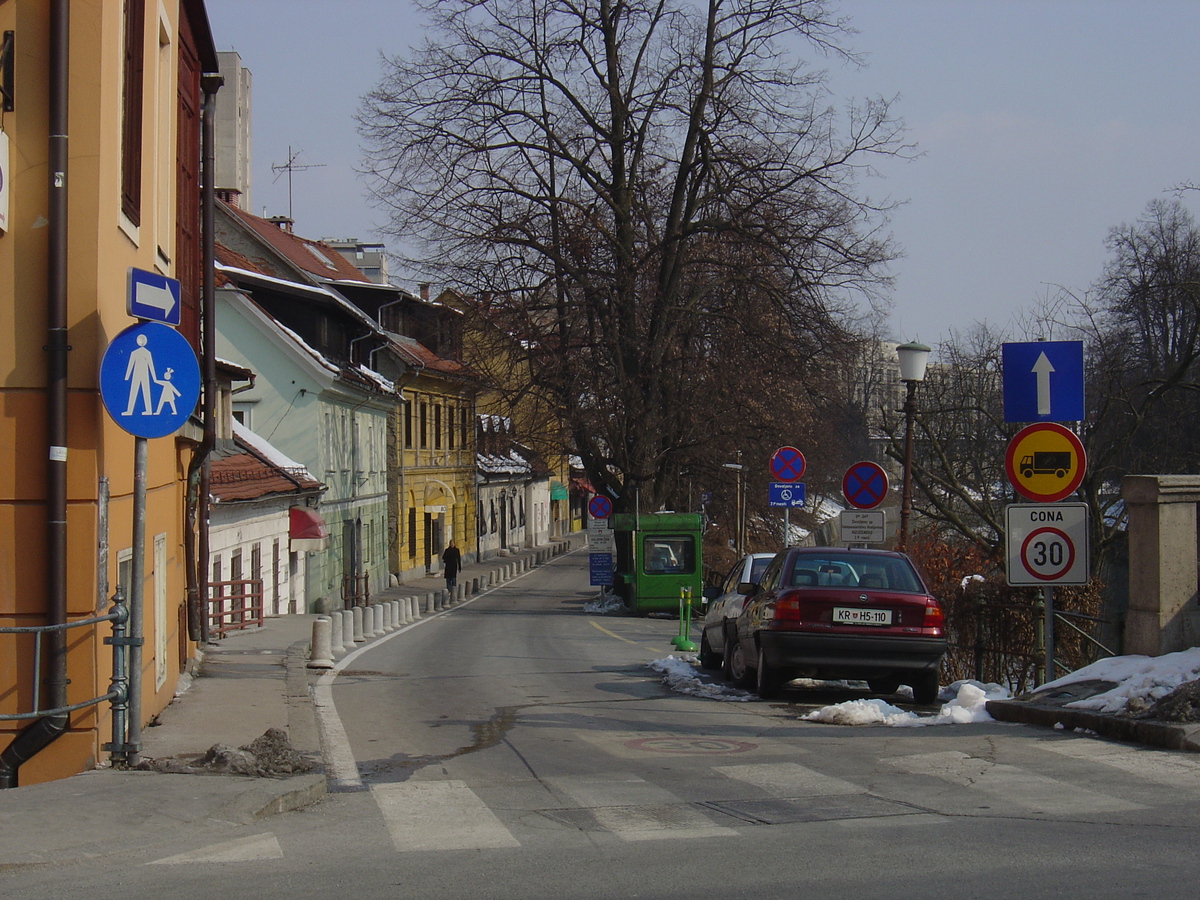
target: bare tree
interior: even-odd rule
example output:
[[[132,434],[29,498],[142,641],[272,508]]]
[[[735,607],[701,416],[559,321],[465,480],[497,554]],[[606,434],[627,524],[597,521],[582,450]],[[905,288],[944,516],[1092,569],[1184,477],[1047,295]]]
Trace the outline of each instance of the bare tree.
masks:
[[[817,0],[419,0],[434,24],[425,45],[409,57],[385,58],[385,74],[359,112],[370,183],[396,237],[416,249],[410,262],[476,299],[479,312],[525,343],[531,382],[555,397],[593,483],[628,508],[639,491],[643,508],[653,508],[679,490],[679,472],[712,457],[774,419],[809,421],[827,380],[823,363],[849,339],[844,316],[859,297],[875,298],[891,251],[881,230],[888,205],[857,194],[857,182],[876,155],[908,152],[887,101],[874,100],[838,113],[825,92],[823,74],[794,62],[793,50],[806,45],[839,60],[852,57],[839,43],[847,28]]]

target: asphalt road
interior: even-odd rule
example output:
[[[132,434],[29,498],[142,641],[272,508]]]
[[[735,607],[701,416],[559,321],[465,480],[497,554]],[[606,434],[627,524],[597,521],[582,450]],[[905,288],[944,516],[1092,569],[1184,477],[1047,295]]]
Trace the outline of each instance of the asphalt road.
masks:
[[[88,865],[34,872],[12,896],[107,897],[171,893],[189,897],[324,898],[664,898],[929,898],[1200,897],[1200,762],[1193,755],[1114,744],[1083,735],[1002,723],[921,728],[837,728],[798,720],[807,708],[839,697],[791,691],[779,702],[725,702],[671,692],[647,663],[668,655],[676,621],[588,614],[586,556],[574,553],[415,628],[396,633],[359,656],[333,681],[331,696],[358,779],[311,808],[247,826],[198,831],[173,854],[129,852]]]

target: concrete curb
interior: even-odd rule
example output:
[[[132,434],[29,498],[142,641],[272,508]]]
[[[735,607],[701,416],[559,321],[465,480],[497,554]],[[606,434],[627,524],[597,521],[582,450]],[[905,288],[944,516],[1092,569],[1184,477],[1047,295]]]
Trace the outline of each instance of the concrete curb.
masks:
[[[321,800],[327,794],[327,783],[324,773],[291,777],[278,780],[258,779],[231,802],[214,811],[208,818],[233,824],[250,824],[264,818],[305,807]]]
[[[986,703],[987,712],[994,718],[1001,721],[1040,725],[1052,728],[1059,724],[1068,729],[1086,729],[1102,736],[1122,741],[1169,749],[1200,752],[1200,724],[1162,722],[1104,714],[1086,710],[1068,709],[1058,705],[1034,703],[1015,700],[991,700]]]

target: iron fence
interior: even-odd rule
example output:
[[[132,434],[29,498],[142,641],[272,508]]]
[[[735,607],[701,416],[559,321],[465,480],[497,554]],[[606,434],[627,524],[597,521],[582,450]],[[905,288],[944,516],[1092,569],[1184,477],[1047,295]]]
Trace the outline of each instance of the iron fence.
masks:
[[[210,639],[218,639],[230,632],[253,627],[260,627],[264,624],[263,580],[259,578],[214,582],[209,583],[210,594],[208,611]]]

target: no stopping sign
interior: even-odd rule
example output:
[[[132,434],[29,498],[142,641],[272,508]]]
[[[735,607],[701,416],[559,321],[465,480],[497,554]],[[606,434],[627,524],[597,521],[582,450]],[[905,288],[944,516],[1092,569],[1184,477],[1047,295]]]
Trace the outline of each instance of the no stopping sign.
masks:
[[[1034,585],[1078,585],[1087,584],[1089,565],[1088,530],[1088,506],[1081,503],[1012,505],[1006,507],[1007,584],[1015,586]]]

